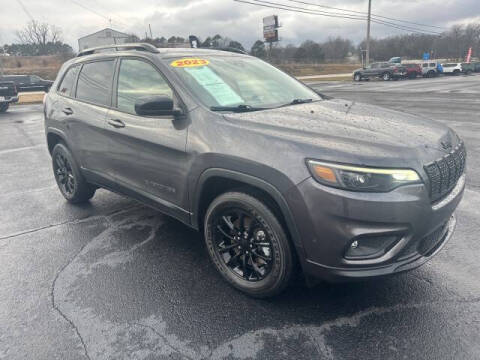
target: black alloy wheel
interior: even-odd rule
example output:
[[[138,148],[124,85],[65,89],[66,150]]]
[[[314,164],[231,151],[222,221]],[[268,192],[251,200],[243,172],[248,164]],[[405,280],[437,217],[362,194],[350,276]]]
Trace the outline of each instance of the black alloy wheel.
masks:
[[[87,183],[67,146],[62,143],[58,143],[53,149],[52,154],[52,162],[55,179],[62,195],[71,203],[79,203],[86,202],[94,196],[96,189],[95,187]]]
[[[224,279],[236,288],[249,295],[255,297],[263,298],[276,295],[287,287],[294,272],[294,263],[295,259],[290,242],[284,229],[270,208],[269,203],[260,196],[238,191],[225,193],[214,199],[207,210],[204,220],[205,240],[208,252],[213,263]]]
[[[266,229],[254,218],[244,210],[237,208],[228,208],[217,214],[213,220],[213,234],[216,253],[233,274],[248,281],[257,281],[262,280],[271,272],[273,259],[272,256],[273,250],[271,240],[268,235]]]
[[[75,177],[73,172],[72,167],[65,155],[61,153],[57,153],[54,159],[54,168],[55,176],[62,192],[63,193],[71,197],[75,192],[76,184]]]

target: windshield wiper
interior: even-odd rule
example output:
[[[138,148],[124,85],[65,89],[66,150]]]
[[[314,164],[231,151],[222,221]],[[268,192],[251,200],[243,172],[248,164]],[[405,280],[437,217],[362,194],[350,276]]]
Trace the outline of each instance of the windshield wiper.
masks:
[[[210,109],[212,111],[224,111],[241,112],[245,112],[254,111],[265,110],[269,108],[255,107],[253,107],[249,105],[243,104],[235,106],[211,106]]]
[[[313,102],[313,99],[309,98],[307,99],[295,99],[290,102],[279,106],[280,107],[284,107],[293,105],[309,103]]]

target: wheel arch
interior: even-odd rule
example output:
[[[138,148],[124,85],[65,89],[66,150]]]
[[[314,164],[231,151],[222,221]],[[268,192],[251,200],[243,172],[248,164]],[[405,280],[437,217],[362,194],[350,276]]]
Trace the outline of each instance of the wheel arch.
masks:
[[[53,128],[49,128],[47,131],[47,144],[50,155],[51,153],[52,155],[53,149],[59,142],[63,142],[67,147],[69,147],[67,139],[64,133],[60,130]]]
[[[274,213],[285,228],[296,249],[302,248],[300,236],[289,206],[283,195],[275,186],[264,180],[257,177],[236,171],[219,168],[211,168],[204,171],[198,180],[192,201],[192,217],[191,221],[194,228],[199,229],[203,226],[203,217],[211,201],[219,195],[230,190],[237,190],[241,189],[248,193],[261,196]]]

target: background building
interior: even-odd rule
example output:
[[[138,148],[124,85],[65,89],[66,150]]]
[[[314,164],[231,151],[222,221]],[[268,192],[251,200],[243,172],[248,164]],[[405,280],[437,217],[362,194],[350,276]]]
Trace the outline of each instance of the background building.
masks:
[[[108,28],[104,29],[89,35],[87,35],[79,39],[78,38],[79,51],[98,46],[116,44],[126,43],[130,35]]]

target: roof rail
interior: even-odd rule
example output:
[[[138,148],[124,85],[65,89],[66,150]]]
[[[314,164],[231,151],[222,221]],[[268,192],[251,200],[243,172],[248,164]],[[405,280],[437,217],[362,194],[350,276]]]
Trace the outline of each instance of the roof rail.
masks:
[[[237,53],[248,55],[249,55],[248,52],[245,51],[237,48],[229,47],[201,47],[197,49],[206,49],[223,51]]]
[[[83,50],[78,53],[77,57],[103,52],[105,50],[112,49],[115,51],[130,50],[145,51],[153,53],[159,53],[160,51],[154,46],[148,43],[126,43],[124,44],[115,44],[96,47]]]

